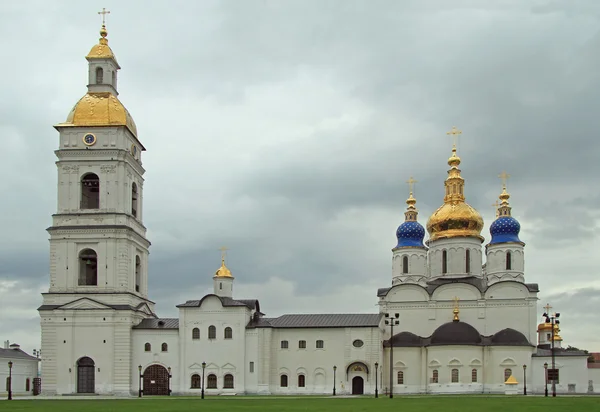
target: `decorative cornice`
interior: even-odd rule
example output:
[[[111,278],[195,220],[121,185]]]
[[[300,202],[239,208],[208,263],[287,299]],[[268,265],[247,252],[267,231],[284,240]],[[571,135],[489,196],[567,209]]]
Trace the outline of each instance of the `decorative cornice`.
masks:
[[[95,234],[110,233],[114,234],[118,233],[129,234],[135,237],[147,248],[152,244],[149,240],[142,236],[131,227],[123,225],[90,225],[86,226],[53,226],[46,229],[50,234],[62,235],[67,234]]]

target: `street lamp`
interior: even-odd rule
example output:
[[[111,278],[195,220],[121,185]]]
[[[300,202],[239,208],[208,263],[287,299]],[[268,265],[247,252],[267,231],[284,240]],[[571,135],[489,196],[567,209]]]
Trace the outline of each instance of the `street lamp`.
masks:
[[[13,363],[14,362],[10,361],[8,363],[9,370],[8,387],[8,400],[12,400],[12,371]]]
[[[337,366],[334,365],[333,368],[333,396],[336,396],[336,374]]]
[[[204,390],[205,378],[205,374],[206,362],[202,362],[202,380],[201,385],[202,383],[201,390],[201,399],[204,399]]]
[[[527,366],[525,363],[523,366],[524,388],[524,393],[525,397],[527,395],[526,378],[526,370]]]
[[[391,333],[389,343],[390,341],[390,355],[389,376],[390,390],[389,397],[393,399],[393,335],[393,331],[394,325],[399,325],[399,313],[395,313],[393,318],[388,312],[385,315],[386,320],[385,321],[385,325],[391,325]]]
[[[172,377],[171,372],[171,367],[168,367],[168,394],[166,395],[170,396],[171,395],[171,391],[170,382]]]
[[[142,366],[140,365],[138,366],[139,376],[139,386],[138,397],[142,398],[142,391],[143,393],[142,386],[142,381],[143,377],[142,372]]]
[[[552,397],[556,397],[556,381],[558,374],[556,370],[555,359],[555,325],[561,324],[558,318],[560,317],[560,313],[556,313],[552,314],[546,312],[542,315],[545,319],[545,323],[551,323],[552,328],[551,333],[551,345],[552,379]],[[551,307],[546,306],[547,310]]]
[[[379,366],[378,362],[375,362],[375,385],[376,383],[375,392],[375,398],[378,398],[378,366]]]
[[[546,362],[544,363],[545,375],[545,397],[548,397],[548,363]]]

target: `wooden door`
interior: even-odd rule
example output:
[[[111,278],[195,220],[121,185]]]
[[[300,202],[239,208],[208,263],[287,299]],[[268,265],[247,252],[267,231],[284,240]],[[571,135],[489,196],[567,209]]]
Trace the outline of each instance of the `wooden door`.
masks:
[[[91,358],[87,357],[83,357],[78,361],[77,370],[77,393],[95,393],[95,363]]]
[[[167,369],[160,365],[151,365],[143,372],[143,394],[148,396],[153,395],[169,395],[169,375]]]

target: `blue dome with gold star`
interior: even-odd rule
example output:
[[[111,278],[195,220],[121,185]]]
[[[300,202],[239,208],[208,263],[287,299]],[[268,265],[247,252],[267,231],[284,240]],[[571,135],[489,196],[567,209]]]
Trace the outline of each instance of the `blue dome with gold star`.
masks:
[[[521,240],[519,238],[520,224],[514,217],[510,216],[501,216],[492,223],[490,227],[490,233],[492,237],[491,241],[488,243],[493,244],[511,242],[517,242],[521,243]]]
[[[425,229],[419,222],[415,221],[404,221],[398,228],[396,232],[396,236],[398,240],[397,248],[404,247],[424,247],[423,242],[425,234]]]

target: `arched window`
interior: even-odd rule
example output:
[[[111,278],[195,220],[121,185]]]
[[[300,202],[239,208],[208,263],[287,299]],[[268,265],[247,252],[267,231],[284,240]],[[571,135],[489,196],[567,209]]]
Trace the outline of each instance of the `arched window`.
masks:
[[[222,290],[222,282],[220,282],[219,285],[219,289]]]
[[[476,383],[478,380],[478,373],[477,369],[472,369],[472,383]]]
[[[91,249],[85,249],[80,252],[79,257],[79,273],[78,284],[88,286],[96,286],[98,279],[98,268],[97,255],[95,251]]]
[[[137,185],[134,181],[134,183],[132,183],[132,192],[131,197],[132,199],[131,212],[134,217],[137,217],[138,201],[138,192]]]
[[[140,255],[136,255],[135,262],[135,288],[136,292],[140,292],[141,274],[141,260],[139,256]]]
[[[162,343],[161,347],[161,351],[163,352],[167,352],[168,350],[168,344],[166,343]]]
[[[226,327],[224,331],[224,338],[227,339],[232,339],[232,328],[230,327]]]
[[[150,352],[151,350],[151,344],[149,343],[145,343],[144,348],[145,352]]]
[[[398,371],[397,374],[397,384],[404,384],[404,375],[403,371]]]
[[[442,252],[442,274],[446,274],[447,272],[447,252],[448,251],[444,250]]]
[[[465,253],[465,270],[467,274],[471,272],[471,258],[470,249],[467,249]]]
[[[403,256],[402,265],[402,273],[405,274],[409,273],[409,269],[408,264],[409,266],[408,256]]]
[[[512,370],[509,368],[508,368],[504,370],[504,382],[509,379],[512,374]]]
[[[26,388],[26,392],[29,392],[30,390],[30,379],[28,378],[26,378],[26,382],[25,384]]]
[[[298,376],[298,387],[305,387],[305,375],[301,374],[299,375]]]
[[[97,67],[96,70],[96,84],[102,84],[103,82],[103,70],[101,67]]]
[[[193,389],[197,389],[201,388],[201,379],[199,374],[195,374],[191,376],[191,388]]]
[[[214,325],[210,325],[208,329],[208,339],[216,339],[216,328]]]
[[[100,185],[99,178],[95,173],[90,173],[83,176],[81,182],[81,198],[80,209],[99,209],[99,201]]]
[[[115,89],[116,87],[116,73],[114,70],[112,73],[112,85]]]
[[[224,377],[224,383],[223,388],[228,389],[233,389],[234,387],[234,378],[232,374],[226,374]]]
[[[192,333],[192,339],[196,340],[199,339],[200,339],[200,332],[199,328],[193,328]]]
[[[284,374],[280,376],[280,387],[288,387],[288,376]]]
[[[451,374],[451,382],[454,383],[458,383],[459,381],[459,370],[457,369],[452,369]]]
[[[322,340],[317,340],[316,343],[316,348],[319,349],[323,349],[324,347],[324,341]]]
[[[207,384],[206,388],[209,389],[217,389],[217,379],[216,375],[212,374],[209,374],[207,378]]]
[[[512,257],[511,252],[507,252],[506,255],[506,270],[512,270]]]
[[[432,383],[438,383],[439,379],[439,374],[438,370],[433,370],[432,375]]]

